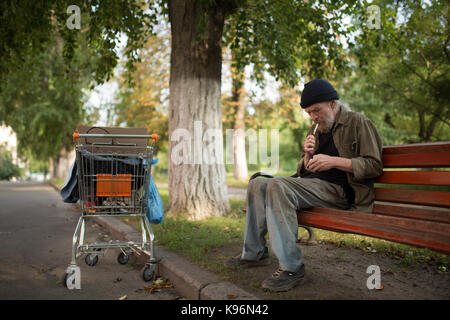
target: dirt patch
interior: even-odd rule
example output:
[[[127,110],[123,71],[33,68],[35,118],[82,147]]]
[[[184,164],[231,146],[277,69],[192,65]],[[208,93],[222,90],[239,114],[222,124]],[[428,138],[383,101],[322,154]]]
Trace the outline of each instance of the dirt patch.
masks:
[[[231,282],[235,283],[248,291],[263,299],[307,300],[314,299],[450,299],[450,276],[448,272],[443,273],[438,271],[436,266],[418,263],[408,266],[404,266],[397,260],[379,253],[368,253],[356,248],[341,247],[331,244],[320,244],[314,245],[298,244],[302,251],[307,274],[301,284],[288,292],[280,293],[269,293],[262,290],[261,285],[262,281],[270,276],[278,267],[278,262],[275,256],[270,252],[270,266],[246,269],[240,269],[236,271],[224,270],[220,272],[222,277]],[[241,245],[231,245],[208,253],[218,263],[222,263],[241,252]],[[381,290],[368,290],[367,281],[373,272],[367,273],[367,268],[372,265],[379,266],[381,273]]]

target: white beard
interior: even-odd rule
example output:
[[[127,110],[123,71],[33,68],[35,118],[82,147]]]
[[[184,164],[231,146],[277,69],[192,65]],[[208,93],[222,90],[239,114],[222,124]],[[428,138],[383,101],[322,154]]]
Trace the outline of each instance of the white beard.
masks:
[[[319,132],[324,134],[329,132],[333,126],[335,120],[335,116],[333,113],[329,113],[328,117],[323,119],[319,124],[318,128]]]

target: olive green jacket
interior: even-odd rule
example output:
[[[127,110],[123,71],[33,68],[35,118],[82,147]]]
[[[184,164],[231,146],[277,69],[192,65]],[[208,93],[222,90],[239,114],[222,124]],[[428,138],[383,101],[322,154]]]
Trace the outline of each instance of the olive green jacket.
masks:
[[[383,169],[382,158],[382,140],[372,122],[365,116],[359,113],[348,111],[341,109],[336,116],[336,122],[332,132],[333,140],[341,158],[351,158],[353,173],[346,173],[348,182],[354,191],[355,195],[354,202],[350,210],[355,211],[368,212],[372,212],[375,195],[374,192],[374,179],[382,174]],[[301,177],[305,170],[303,161],[305,154],[303,151],[302,157],[297,168],[297,174]],[[317,151],[319,144],[317,132],[315,146]],[[311,129],[308,135],[312,134]]]

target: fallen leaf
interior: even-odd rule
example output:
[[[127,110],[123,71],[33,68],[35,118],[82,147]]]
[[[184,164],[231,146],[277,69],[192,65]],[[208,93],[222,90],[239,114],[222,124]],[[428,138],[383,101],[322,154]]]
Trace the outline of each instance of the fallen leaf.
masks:
[[[240,295],[236,294],[228,294],[227,297],[229,299],[235,299]]]
[[[120,300],[125,300],[127,297],[127,295],[125,295],[119,298],[117,299]]]
[[[151,294],[154,292],[158,292],[159,290],[157,289],[168,288],[173,288],[173,285],[170,283],[155,283],[159,280],[156,280],[154,283],[154,285],[146,286],[142,287],[146,290],[145,291]]]

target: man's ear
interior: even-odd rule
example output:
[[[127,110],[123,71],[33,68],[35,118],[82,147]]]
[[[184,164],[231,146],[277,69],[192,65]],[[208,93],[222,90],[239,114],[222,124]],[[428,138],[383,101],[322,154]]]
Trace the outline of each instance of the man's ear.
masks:
[[[334,111],[336,106],[336,101],[335,100],[331,100],[329,103],[330,108]]]

